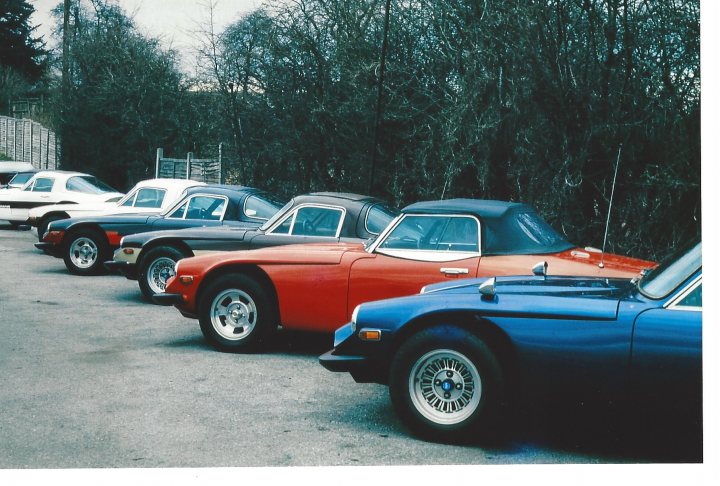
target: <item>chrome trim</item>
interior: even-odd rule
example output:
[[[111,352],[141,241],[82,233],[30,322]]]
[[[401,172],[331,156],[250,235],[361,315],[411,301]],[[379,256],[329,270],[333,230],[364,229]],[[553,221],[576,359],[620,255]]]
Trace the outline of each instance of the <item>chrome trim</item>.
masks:
[[[448,275],[454,275],[467,274],[469,273],[469,269],[465,268],[460,268],[442,267],[441,269],[440,267],[440,272],[445,274]]]
[[[664,304],[663,307],[669,310],[674,310],[691,311],[702,312],[702,307],[692,306],[684,306],[678,305],[682,300],[699,286],[702,284],[702,273],[691,282],[673,298]]]
[[[495,277],[491,277],[483,282],[478,288],[479,293],[484,297],[494,297],[496,292],[496,281]]]
[[[345,207],[320,204],[316,203],[305,203],[307,204],[302,204],[293,209],[291,214],[279,220],[271,227],[266,232],[266,234],[272,234],[276,236],[310,236],[320,238],[330,238],[334,239],[339,237],[343,226],[347,211]],[[297,214],[300,210],[307,207],[311,207],[341,211],[341,217],[336,232],[334,236],[324,236],[302,235],[294,235],[292,234],[294,227]],[[274,230],[285,222],[289,217],[292,217],[290,228],[288,233],[273,233]]]

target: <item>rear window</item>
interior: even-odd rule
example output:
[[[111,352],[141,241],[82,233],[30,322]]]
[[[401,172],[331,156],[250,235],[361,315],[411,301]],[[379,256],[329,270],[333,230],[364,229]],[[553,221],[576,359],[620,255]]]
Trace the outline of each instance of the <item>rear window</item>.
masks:
[[[369,208],[366,219],[366,229],[368,233],[375,235],[379,235],[397,215],[397,211],[389,208],[383,204],[377,204]]]

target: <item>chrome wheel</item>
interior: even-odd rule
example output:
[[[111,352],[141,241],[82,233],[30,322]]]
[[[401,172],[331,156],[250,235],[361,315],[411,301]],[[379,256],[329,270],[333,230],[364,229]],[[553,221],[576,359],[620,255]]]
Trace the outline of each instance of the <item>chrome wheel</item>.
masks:
[[[438,349],[428,352],[415,362],[410,372],[408,381],[409,393],[413,406],[426,419],[437,424],[450,425],[459,423],[471,416],[479,406],[482,393],[482,386],[479,372],[473,362],[464,355],[456,351],[447,349]]]
[[[148,268],[146,276],[148,287],[155,293],[161,293],[165,291],[167,281],[170,277],[175,275],[174,267],[176,262],[172,259],[168,257],[160,257],[151,262]]]
[[[224,339],[235,341],[243,340],[251,334],[255,327],[258,319],[257,312],[257,307],[252,297],[244,291],[235,288],[222,291],[216,296],[212,302],[210,309],[210,319],[214,330]]]
[[[81,269],[87,269],[93,266],[98,257],[98,247],[96,243],[93,239],[83,236],[81,236],[73,241],[71,245],[70,244],[69,254],[72,264]]]

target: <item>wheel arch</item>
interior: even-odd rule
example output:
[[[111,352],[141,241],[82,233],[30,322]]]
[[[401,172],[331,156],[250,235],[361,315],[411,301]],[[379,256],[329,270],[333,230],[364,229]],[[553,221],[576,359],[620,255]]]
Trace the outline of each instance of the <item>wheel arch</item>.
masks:
[[[72,238],[78,233],[84,231],[92,231],[96,232],[101,235],[104,244],[109,245],[109,242],[106,234],[104,230],[96,223],[85,222],[79,224],[68,227],[65,234],[66,235],[64,239],[69,242],[71,237]]]
[[[420,332],[434,327],[445,326],[457,327],[474,335],[485,342],[498,359],[508,384],[516,381],[518,375],[516,349],[511,339],[503,329],[489,319],[472,311],[443,311],[420,316],[406,323],[394,336],[389,355],[394,357],[399,348],[413,336]]]
[[[263,288],[267,290],[270,298],[277,312],[278,319],[280,316],[279,300],[275,286],[268,274],[257,265],[249,264],[243,264],[239,263],[235,264],[222,266],[213,270],[206,274],[199,286],[196,294],[199,299],[205,290],[216,278],[230,274],[239,273],[247,275],[257,280]]]
[[[142,248],[137,262],[138,266],[142,265],[145,257],[154,249],[162,247],[171,247],[180,251],[186,258],[194,255],[194,254],[190,247],[182,239],[162,238],[161,239],[151,240],[146,243]]]
[[[70,217],[68,213],[63,210],[50,210],[41,216],[40,221],[45,221],[49,218],[57,216],[60,216],[60,219],[69,219]]]

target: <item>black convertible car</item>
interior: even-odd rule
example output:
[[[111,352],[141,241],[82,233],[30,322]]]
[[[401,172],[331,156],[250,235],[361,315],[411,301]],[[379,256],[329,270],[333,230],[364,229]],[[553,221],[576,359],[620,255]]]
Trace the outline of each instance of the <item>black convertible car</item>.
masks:
[[[78,217],[51,222],[41,242],[36,243],[36,247],[53,256],[63,258],[69,271],[77,275],[95,274],[103,270],[103,263],[120,244],[123,236],[156,230],[198,227],[234,227],[248,229],[259,227],[278,211],[282,205],[275,196],[259,189],[240,186],[218,185],[203,185],[189,188],[185,196],[167,211],[161,214],[132,214]]]
[[[131,235],[124,238],[112,261],[106,262],[107,269],[118,271],[130,279],[138,279],[141,291],[150,299],[153,294],[164,292],[166,280],[174,274],[175,263],[182,258],[220,251],[243,250],[290,244],[324,242],[359,242],[377,236],[399,212],[381,200],[367,196],[344,193],[314,193],[295,197],[260,228],[232,227],[208,227],[166,231],[156,231]]]

